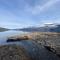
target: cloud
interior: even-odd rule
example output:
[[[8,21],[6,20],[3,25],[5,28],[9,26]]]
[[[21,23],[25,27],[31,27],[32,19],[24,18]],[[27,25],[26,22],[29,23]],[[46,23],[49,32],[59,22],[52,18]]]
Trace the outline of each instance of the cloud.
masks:
[[[9,27],[15,27],[13,28],[18,27],[25,27],[33,25],[35,26],[40,24],[41,26],[43,22],[44,23],[49,23],[56,22],[57,20],[58,19],[54,20],[53,19],[52,17],[56,16],[55,17],[59,15],[57,13],[56,15],[57,11],[55,13],[55,11],[53,8],[53,14],[51,14],[52,12],[50,14],[49,9],[51,9],[52,5],[53,7],[54,8],[55,4],[59,2],[60,0],[0,0],[0,26]],[[45,14],[44,11],[45,13],[48,9],[48,14]],[[44,13],[42,14],[40,16],[40,13]],[[58,13],[60,12],[59,10]],[[60,18],[60,15],[59,16]],[[59,22],[59,19],[58,21]]]
[[[29,12],[31,12],[33,14],[38,14],[47,10],[52,6],[54,6],[54,4],[55,4],[60,1],[60,0],[50,0],[48,1],[44,4],[41,6],[42,5],[37,5],[33,7],[27,6],[26,10]]]

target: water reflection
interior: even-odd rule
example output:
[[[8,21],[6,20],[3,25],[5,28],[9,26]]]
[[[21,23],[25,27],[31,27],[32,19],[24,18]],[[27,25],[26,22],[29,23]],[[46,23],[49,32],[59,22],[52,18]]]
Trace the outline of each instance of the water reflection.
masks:
[[[9,30],[11,31],[0,32],[0,44],[5,44],[7,39],[8,39],[8,37],[16,35],[18,35],[23,34],[28,32],[17,31]]]

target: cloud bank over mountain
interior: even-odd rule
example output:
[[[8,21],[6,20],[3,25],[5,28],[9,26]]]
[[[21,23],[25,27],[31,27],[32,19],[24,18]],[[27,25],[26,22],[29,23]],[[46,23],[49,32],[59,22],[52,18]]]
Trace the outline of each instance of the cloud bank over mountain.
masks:
[[[60,23],[60,0],[0,0],[0,26],[10,28],[17,28],[21,27],[36,26],[41,26],[46,23]]]

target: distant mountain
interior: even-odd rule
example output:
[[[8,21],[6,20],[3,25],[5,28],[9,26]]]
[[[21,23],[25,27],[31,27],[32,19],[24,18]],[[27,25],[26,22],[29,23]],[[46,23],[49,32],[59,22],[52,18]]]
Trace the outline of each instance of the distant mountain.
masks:
[[[16,30],[28,32],[49,32],[51,28],[52,27],[43,26],[45,27],[31,27],[19,29],[13,29]]]
[[[60,32],[60,25],[56,25],[56,27],[55,28],[51,28],[50,31],[53,32]]]
[[[10,29],[0,27],[0,32],[7,31]]]
[[[40,32],[46,31],[44,32],[48,31],[48,28],[44,27],[31,27],[30,28],[26,28],[20,29],[22,31],[33,32],[39,31],[37,32],[41,31]]]
[[[47,24],[42,27],[31,27],[19,29],[15,29],[13,30],[18,30],[28,32],[60,32],[60,25],[51,24]]]
[[[20,29],[20,30],[30,32],[52,32],[52,27],[54,29],[56,26],[53,24],[46,24],[42,27],[32,27]]]

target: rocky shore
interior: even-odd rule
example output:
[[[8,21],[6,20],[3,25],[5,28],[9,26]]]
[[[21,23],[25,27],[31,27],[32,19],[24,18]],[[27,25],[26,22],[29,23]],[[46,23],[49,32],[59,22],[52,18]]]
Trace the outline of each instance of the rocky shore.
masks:
[[[20,36],[15,36],[11,37],[6,41],[8,42],[17,41],[28,40],[32,40],[39,44],[43,45],[43,46],[52,52],[60,56],[60,33],[58,33],[52,32],[54,33],[50,32],[34,32]]]
[[[24,41],[19,44],[12,44],[0,46],[0,60],[60,60],[60,58],[56,55],[49,51],[44,47],[41,45],[40,45],[37,43],[33,41]],[[22,44],[21,45],[21,43],[22,43]]]

